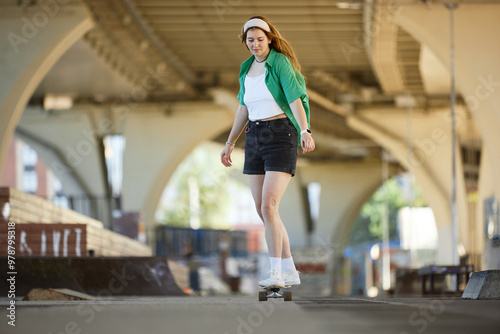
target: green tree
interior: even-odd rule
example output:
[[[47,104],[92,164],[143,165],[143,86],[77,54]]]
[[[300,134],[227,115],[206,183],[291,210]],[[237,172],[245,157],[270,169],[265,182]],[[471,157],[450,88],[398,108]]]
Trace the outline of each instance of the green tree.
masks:
[[[189,179],[194,177],[199,189],[199,210],[198,212],[202,228],[228,228],[227,215],[230,199],[227,189],[230,179],[227,172],[220,166],[219,153],[209,147],[202,146],[197,148],[181,163],[172,177],[169,185],[175,189],[176,196],[175,200],[162,209],[165,217],[158,223],[179,227],[188,227],[190,219],[190,200]]]
[[[385,211],[386,195],[389,213],[389,238],[393,240],[398,238],[397,221],[397,217],[400,209],[411,204],[410,197],[413,197],[412,204],[415,208],[425,206],[425,202],[417,186],[412,181],[410,188],[411,196],[405,195],[401,186],[402,177],[396,177],[389,180],[375,192],[372,196],[363,206],[356,220],[349,237],[348,244],[352,245],[367,242],[374,242],[382,240],[383,230],[382,230]]]

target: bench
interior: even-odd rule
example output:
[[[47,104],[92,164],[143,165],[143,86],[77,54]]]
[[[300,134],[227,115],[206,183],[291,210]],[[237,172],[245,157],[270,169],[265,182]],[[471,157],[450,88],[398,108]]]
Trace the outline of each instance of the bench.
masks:
[[[422,277],[422,294],[424,295],[435,294],[436,292],[434,286],[436,276],[456,275],[457,279],[457,283],[456,292],[460,292],[459,285],[461,275],[463,278],[464,276],[465,284],[467,284],[470,275],[473,271],[473,265],[460,265],[456,266],[442,265],[429,265],[418,269],[418,275]],[[428,291],[426,287],[427,278],[430,282],[430,288]]]

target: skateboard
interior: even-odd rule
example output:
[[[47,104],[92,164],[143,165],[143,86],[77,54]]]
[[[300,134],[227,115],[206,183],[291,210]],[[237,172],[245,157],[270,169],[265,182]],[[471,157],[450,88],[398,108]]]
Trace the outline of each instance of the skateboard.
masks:
[[[272,298],[276,299],[279,298],[283,298],[285,302],[286,301],[292,301],[292,292],[290,291],[284,290],[291,288],[291,286],[271,285],[267,286],[260,286],[260,288],[265,290],[263,290],[259,291],[259,301],[267,301],[268,298]]]

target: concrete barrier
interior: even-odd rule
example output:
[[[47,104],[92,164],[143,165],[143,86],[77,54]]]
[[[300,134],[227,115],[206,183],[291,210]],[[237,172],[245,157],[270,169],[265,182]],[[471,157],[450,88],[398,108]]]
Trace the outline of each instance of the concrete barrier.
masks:
[[[484,300],[491,299],[500,299],[500,270],[490,270],[486,271],[474,272],[470,278],[468,283],[462,295],[462,299]]]

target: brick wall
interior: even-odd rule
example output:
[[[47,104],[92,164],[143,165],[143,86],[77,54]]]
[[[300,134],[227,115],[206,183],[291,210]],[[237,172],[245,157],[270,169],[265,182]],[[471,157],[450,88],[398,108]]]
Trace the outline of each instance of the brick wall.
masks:
[[[71,210],[58,207],[51,202],[35,195],[27,194],[15,189],[0,187],[0,211],[7,202],[10,206],[10,214],[7,220],[0,214],[0,236],[6,237],[7,221],[16,222],[16,254],[35,255],[35,251],[41,253],[43,244],[45,243],[45,251],[47,256],[54,255],[54,247],[58,248],[58,256],[63,256],[65,247],[67,247],[67,256],[71,255],[70,250],[77,256],[76,250],[77,234],[80,234],[80,256],[87,256],[89,250],[93,250],[96,256],[150,256],[152,252],[151,248],[130,238],[104,228],[102,223]],[[31,254],[26,248],[21,251],[21,243],[23,234],[27,245],[31,250]],[[0,245],[6,245],[6,239],[0,239]],[[76,230],[81,228],[80,233]]]

